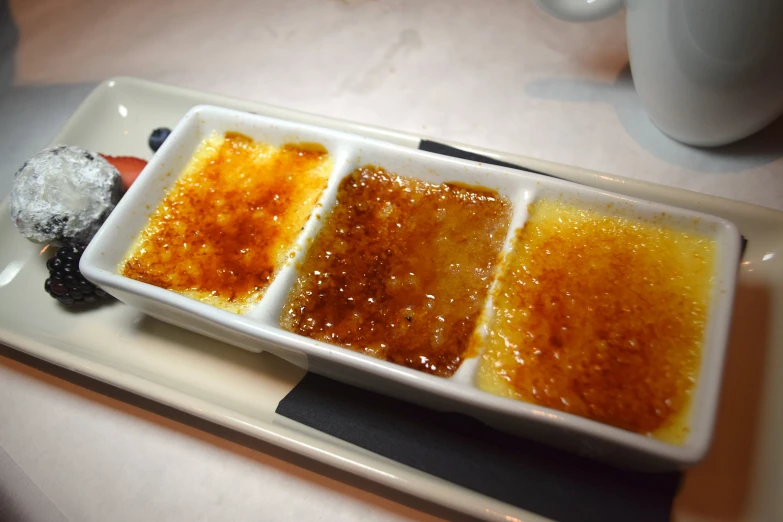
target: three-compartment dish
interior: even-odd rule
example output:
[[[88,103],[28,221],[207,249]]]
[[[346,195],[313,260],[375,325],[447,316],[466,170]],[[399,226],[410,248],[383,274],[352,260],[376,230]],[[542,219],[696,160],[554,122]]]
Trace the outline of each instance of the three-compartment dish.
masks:
[[[258,352],[266,350],[327,376],[437,408],[466,412],[504,430],[624,465],[647,468],[682,467],[699,461],[709,446],[717,403],[739,252],[739,236],[733,224],[714,217],[620,196],[536,175],[433,155],[347,134],[203,105],[188,113],[106,221],[81,258],[82,274],[120,299],[166,321]]]

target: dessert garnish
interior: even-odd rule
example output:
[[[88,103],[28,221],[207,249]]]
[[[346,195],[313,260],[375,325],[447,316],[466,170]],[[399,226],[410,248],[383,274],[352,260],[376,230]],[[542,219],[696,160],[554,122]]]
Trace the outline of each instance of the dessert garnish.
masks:
[[[27,161],[16,174],[9,198],[9,207],[12,220],[24,237],[33,242],[61,246],[73,244],[87,244],[116,205],[122,194],[122,184],[120,172],[98,154],[79,147],[69,146],[58,146],[43,150]]]

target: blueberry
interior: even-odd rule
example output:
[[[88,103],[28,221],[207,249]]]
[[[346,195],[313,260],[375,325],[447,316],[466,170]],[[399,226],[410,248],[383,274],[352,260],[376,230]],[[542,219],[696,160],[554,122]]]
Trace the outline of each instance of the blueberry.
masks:
[[[159,149],[171,133],[171,130],[167,128],[158,128],[153,130],[149,138],[148,143],[150,148],[155,152]]]

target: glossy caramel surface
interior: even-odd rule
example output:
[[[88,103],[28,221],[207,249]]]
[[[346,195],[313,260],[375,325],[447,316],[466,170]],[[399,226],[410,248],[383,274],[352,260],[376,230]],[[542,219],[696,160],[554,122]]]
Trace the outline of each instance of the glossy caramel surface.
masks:
[[[517,232],[511,253],[502,266],[493,299],[494,311],[477,379],[479,386],[487,391],[586,417],[631,431],[651,435],[668,442],[681,443],[688,433],[685,419],[698,372],[712,284],[715,245],[711,239],[668,227],[664,216],[650,222],[613,215],[610,207],[601,212],[554,200],[542,200],[530,206],[530,220]]]
[[[279,148],[255,141],[241,134],[228,133],[224,136],[213,135],[202,143],[181,175],[169,190],[120,268],[122,275],[174,291],[235,312],[242,312],[247,305],[256,302],[281,266],[286,262],[290,250],[327,183],[331,162],[327,151],[318,145],[304,144],[288,144]]]
[[[336,205],[327,216],[304,261],[280,320],[281,326],[287,330],[440,376],[451,376],[462,362],[489,289],[498,255],[504,242],[511,215],[511,204],[494,191],[449,184],[436,185],[390,173],[376,167],[363,167],[345,178],[339,188]]]

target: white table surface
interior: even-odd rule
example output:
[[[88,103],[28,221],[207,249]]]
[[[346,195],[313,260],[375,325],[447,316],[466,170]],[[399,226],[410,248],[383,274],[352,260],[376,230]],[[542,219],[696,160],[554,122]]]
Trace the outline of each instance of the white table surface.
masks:
[[[224,0],[137,0],[11,0],[11,21],[0,12],[0,198],[8,193],[13,173],[23,160],[47,144],[94,84],[113,75],[130,75],[498,149],[708,193],[783,210],[783,120],[743,143],[719,150],[695,150],[666,139],[650,124],[634,93],[627,66],[623,15],[589,25],[571,25],[546,17],[528,0]],[[417,520],[454,519],[457,515],[288,454],[0,347],[0,519],[25,521],[190,520]]]

